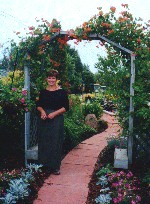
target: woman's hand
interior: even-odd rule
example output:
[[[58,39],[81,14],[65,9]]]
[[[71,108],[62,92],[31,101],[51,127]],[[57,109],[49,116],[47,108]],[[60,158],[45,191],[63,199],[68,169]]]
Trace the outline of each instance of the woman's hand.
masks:
[[[45,120],[47,117],[46,112],[45,111],[41,111],[41,119]]]
[[[49,116],[46,116],[50,119],[53,119],[56,115],[56,113],[54,112],[51,113],[47,115]]]

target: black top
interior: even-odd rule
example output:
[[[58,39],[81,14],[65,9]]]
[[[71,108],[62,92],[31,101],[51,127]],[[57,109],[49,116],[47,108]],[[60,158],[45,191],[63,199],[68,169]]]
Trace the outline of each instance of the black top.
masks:
[[[56,91],[50,91],[45,89],[40,91],[39,99],[37,103],[37,107],[43,107],[41,108],[46,109],[57,110],[63,107],[68,111],[69,109],[69,101],[68,96],[66,91],[62,89],[54,90]]]

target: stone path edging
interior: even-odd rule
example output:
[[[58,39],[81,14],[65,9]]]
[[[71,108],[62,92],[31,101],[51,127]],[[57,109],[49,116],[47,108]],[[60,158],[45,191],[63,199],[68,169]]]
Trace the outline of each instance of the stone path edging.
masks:
[[[61,170],[61,175],[57,176],[55,175],[51,175],[45,180],[44,184],[41,188],[38,193],[38,198],[32,204],[85,204],[87,199],[88,193],[88,186],[99,154],[104,148],[107,144],[106,137],[112,134],[118,134],[118,131],[120,128],[114,116],[108,113],[104,113],[102,119],[108,122],[108,127],[105,131],[90,138],[82,142],[69,152],[62,161]]]

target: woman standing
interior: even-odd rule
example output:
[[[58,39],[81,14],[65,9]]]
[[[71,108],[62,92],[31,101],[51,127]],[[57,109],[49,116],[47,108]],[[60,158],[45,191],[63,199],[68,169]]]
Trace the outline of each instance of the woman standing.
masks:
[[[63,114],[67,111],[69,110],[69,103],[68,96],[66,91],[57,86],[58,72],[55,70],[50,70],[47,74],[47,85],[46,89],[40,91],[39,100],[37,104],[37,109],[40,113],[39,135],[38,146],[38,154],[39,162],[45,167],[49,169],[52,174],[59,175],[60,173],[61,157],[63,141],[64,137],[64,119]]]

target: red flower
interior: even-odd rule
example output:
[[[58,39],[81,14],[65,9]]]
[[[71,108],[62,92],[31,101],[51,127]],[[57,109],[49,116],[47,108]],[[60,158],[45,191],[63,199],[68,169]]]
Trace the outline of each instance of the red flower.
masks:
[[[121,6],[125,8],[125,7],[128,8],[128,4],[121,4]]]
[[[116,8],[112,6],[110,9],[113,13],[114,12],[116,11]]]
[[[138,45],[139,44],[141,43],[141,39],[139,37],[137,40]]]
[[[29,26],[29,30],[34,30],[34,27],[32,25],[30,28]]]
[[[50,36],[48,35],[43,35],[43,36],[42,40],[47,41],[51,40],[50,39]]]

